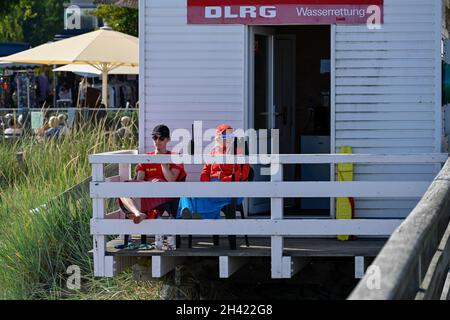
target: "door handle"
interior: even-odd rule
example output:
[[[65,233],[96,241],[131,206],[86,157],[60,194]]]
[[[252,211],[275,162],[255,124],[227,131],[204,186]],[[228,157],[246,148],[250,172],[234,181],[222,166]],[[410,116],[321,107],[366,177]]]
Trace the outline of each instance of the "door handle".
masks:
[[[287,107],[283,107],[281,112],[276,111],[275,114],[276,117],[282,117],[282,121],[285,126],[287,123]]]

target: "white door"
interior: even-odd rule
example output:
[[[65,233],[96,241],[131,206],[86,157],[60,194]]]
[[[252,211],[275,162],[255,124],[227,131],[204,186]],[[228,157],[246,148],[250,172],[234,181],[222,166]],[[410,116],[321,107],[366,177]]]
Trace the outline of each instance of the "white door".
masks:
[[[250,127],[256,130],[265,129],[269,130],[275,126],[274,97],[274,45],[275,29],[266,27],[250,27],[249,56],[249,66],[250,70],[249,74],[250,80],[249,92],[250,96],[249,110],[250,120]],[[270,213],[270,199],[258,198],[249,200],[249,214],[255,214]],[[261,164],[253,166],[255,174],[254,181],[269,181],[271,176],[261,175]],[[268,135],[268,139],[264,142],[260,140],[259,143],[267,145],[266,152],[270,154],[270,135]],[[258,147],[258,153],[266,153]]]
[[[296,81],[296,36],[291,34],[280,34],[275,36],[274,47],[274,106],[273,110],[274,116],[274,128],[279,129],[279,148],[278,152],[281,154],[296,154],[296,147],[300,148],[300,143],[296,138]],[[296,175],[296,166],[292,165],[285,165],[283,172],[285,181],[292,181]],[[292,208],[295,206],[295,199],[290,198],[284,200],[284,205],[285,209]],[[285,210],[287,214],[293,210]]]
[[[295,73],[296,45],[295,36],[289,35],[275,35],[275,29],[267,27],[252,27],[250,34],[250,86],[250,127],[257,130],[262,129],[269,129],[268,140],[259,142],[266,146],[266,150],[258,150],[259,153],[270,153],[274,152],[284,154],[295,153],[295,128],[294,124],[295,114]],[[249,214],[270,213],[270,199],[251,199]],[[278,150],[272,150],[270,129],[279,129],[279,139]],[[271,176],[261,175],[261,165],[254,166],[255,176],[255,181],[269,181]],[[285,169],[285,176],[294,176],[296,169],[292,166]],[[284,204],[290,204],[291,200],[286,200]]]
[[[295,123],[296,114],[295,110],[296,92],[296,36],[288,34],[276,35],[274,39],[274,101],[273,106],[274,124],[274,128],[279,129],[280,141],[280,145],[279,150],[280,154],[294,154],[298,142],[295,141],[296,132]],[[288,166],[284,171],[286,177],[292,177],[295,175],[287,172],[293,172],[294,166]]]

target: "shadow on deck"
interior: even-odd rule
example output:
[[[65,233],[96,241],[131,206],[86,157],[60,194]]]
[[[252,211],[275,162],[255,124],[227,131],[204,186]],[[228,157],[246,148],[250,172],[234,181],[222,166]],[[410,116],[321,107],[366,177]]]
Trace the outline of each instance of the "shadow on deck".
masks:
[[[229,250],[227,237],[221,237],[219,246],[214,246],[212,237],[194,237],[193,241],[193,245],[191,249],[187,248],[188,241],[187,237],[183,237],[181,247],[174,251],[150,250],[140,250],[116,249],[115,246],[123,244],[123,240],[118,239],[108,242],[106,253],[107,256],[123,256],[134,257],[157,256],[198,257],[219,257],[223,256],[234,257],[271,257],[271,238],[250,237],[250,247],[246,247],[244,238],[237,238],[237,250]],[[294,257],[354,257],[358,256],[367,257],[376,257],[388,239],[369,239],[365,238],[352,241],[339,241],[334,238],[285,238],[284,255]],[[138,243],[139,239],[132,239]],[[148,241],[153,242],[152,237]]]

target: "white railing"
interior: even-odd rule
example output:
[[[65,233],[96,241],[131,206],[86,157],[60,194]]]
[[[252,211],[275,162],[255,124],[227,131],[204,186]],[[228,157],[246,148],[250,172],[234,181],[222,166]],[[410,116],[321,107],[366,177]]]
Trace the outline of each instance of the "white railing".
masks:
[[[170,163],[174,162],[171,156],[163,156],[137,155],[137,151],[123,151],[119,152],[91,155],[90,159],[93,169],[93,177],[91,185],[91,196],[93,200],[93,218],[91,224],[91,232],[94,237],[94,267],[96,276],[109,276],[113,273],[110,266],[112,257],[105,257],[106,235],[129,234],[230,235],[271,236],[272,278],[291,278],[295,268],[292,258],[283,256],[284,237],[315,236],[332,236],[342,234],[349,234],[363,236],[390,236],[404,220],[398,219],[363,219],[345,220],[323,219],[294,219],[284,220],[283,198],[325,198],[348,197],[383,198],[421,198],[432,181],[383,182],[283,182],[283,166],[289,164],[335,164],[339,163],[370,164],[441,164],[447,160],[448,154],[370,155],[342,155],[338,154],[320,155],[276,155],[267,157],[276,174],[271,176],[271,181],[263,182],[236,182],[226,183],[214,182],[136,183],[130,182],[125,184],[119,181],[130,179],[131,164],[142,163]],[[119,219],[105,219],[105,199],[121,197],[217,197],[218,194],[224,197],[271,198],[271,219],[219,220],[147,220],[138,225],[129,220]],[[215,163],[253,163],[261,156],[239,156],[234,159],[215,157]],[[104,164],[119,163],[119,177],[107,179],[103,175]],[[183,156],[184,163],[192,163],[199,158],[195,156]],[[203,158],[210,160],[210,155]],[[155,273],[161,275],[163,270]]]
[[[421,200],[403,223],[401,229],[396,230],[370,267],[367,273],[349,297],[350,300],[446,300],[450,299],[450,180],[450,160],[445,165],[433,182]]]

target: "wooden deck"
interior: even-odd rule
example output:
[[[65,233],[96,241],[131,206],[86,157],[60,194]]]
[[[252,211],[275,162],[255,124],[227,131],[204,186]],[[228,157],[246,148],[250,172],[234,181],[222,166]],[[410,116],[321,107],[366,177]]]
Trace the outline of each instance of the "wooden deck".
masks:
[[[116,249],[115,246],[123,243],[123,240],[114,240],[107,243],[106,256],[132,256],[136,257],[151,256],[205,257],[218,257],[222,256],[237,257],[271,257],[271,245],[270,238],[250,238],[250,247],[245,246],[244,238],[238,237],[237,242],[238,247],[237,250],[229,250],[227,237],[221,237],[219,246],[214,246],[212,237],[208,238],[194,238],[192,250],[187,248],[188,241],[187,237],[183,237],[181,247],[174,251],[148,250],[140,250]],[[375,257],[384,245],[387,239],[360,239],[353,241],[347,241],[343,242],[332,238],[286,238],[284,246],[284,255],[295,257],[353,257],[357,256],[370,257]],[[153,238],[149,237],[148,242],[153,242]],[[133,241],[139,242],[139,240],[134,239]]]

